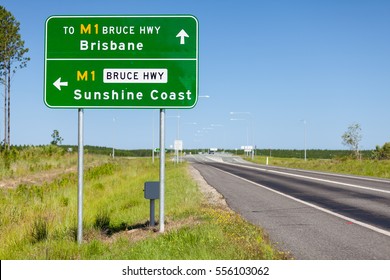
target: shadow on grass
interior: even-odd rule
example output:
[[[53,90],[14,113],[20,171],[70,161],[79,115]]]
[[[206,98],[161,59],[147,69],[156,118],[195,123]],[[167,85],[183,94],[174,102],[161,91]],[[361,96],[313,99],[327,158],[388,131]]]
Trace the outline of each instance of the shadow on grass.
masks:
[[[108,237],[110,237],[115,234],[120,232],[133,230],[140,229],[145,229],[149,228],[150,224],[149,220],[144,223],[139,223],[131,225],[127,224],[128,223],[123,222],[119,225],[115,226],[109,225],[107,227],[103,228],[101,228],[101,232]],[[158,225],[156,222],[156,226]]]

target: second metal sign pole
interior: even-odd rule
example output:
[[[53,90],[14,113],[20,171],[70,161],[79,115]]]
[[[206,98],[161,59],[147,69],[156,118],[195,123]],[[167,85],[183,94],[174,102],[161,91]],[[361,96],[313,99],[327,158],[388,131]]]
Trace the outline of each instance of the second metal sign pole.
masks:
[[[84,150],[83,127],[83,121],[84,123],[83,117],[84,113],[83,109],[78,109],[78,223],[77,240],[78,244],[82,244],[83,234],[83,177],[84,157]]]
[[[160,179],[159,177],[160,183],[160,196],[159,203],[160,201],[159,214],[159,230],[162,234],[163,233],[165,229],[164,218],[164,211],[165,203],[164,199],[165,187],[165,109],[160,109]]]

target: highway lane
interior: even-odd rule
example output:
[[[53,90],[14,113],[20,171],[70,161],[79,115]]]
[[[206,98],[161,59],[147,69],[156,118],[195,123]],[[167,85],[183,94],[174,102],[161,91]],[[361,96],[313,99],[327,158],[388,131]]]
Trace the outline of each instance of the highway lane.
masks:
[[[289,251],[298,259],[390,259],[390,181],[322,173],[262,166],[246,163],[233,157],[225,156],[196,155],[188,158],[210,184],[218,190],[226,199],[230,206],[248,220],[263,227],[270,235],[271,240],[278,244],[281,249]]]

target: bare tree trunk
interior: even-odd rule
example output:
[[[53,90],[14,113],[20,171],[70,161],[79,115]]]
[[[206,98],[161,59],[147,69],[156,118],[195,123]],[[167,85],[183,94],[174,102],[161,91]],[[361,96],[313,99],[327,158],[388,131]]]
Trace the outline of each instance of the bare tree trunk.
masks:
[[[8,69],[8,120],[7,118],[8,124],[8,131],[7,136],[8,142],[7,140],[8,150],[10,150],[10,144],[11,146],[10,137],[10,113],[11,109],[10,104],[10,96],[11,78],[11,67],[9,62]]]
[[[7,82],[8,80],[7,75],[7,71],[6,71],[4,79],[4,149],[6,149],[7,145],[7,90],[8,86]]]

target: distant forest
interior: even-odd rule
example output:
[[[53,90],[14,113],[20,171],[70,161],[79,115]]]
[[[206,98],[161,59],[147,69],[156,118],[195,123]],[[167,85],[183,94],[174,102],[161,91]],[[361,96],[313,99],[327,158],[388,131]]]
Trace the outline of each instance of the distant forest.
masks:
[[[304,158],[304,150],[291,149],[257,149],[255,154],[258,156],[265,156],[285,158]],[[309,149],[307,152],[307,158],[318,159],[346,158],[353,156],[352,151],[348,150],[331,150]],[[152,153],[151,149],[139,149],[133,150],[115,149],[115,156],[122,157],[151,157]],[[85,153],[106,155],[108,156],[112,156],[112,147],[103,147],[86,145],[84,148]],[[188,154],[208,153],[209,149],[191,149],[185,150],[182,152]],[[59,145],[66,151],[73,152],[77,152],[78,148],[76,145]],[[373,157],[374,150],[362,150],[362,158],[368,159]],[[218,152],[224,152],[232,154],[243,155],[245,151],[241,150],[218,150]],[[12,146],[13,149],[20,150],[32,147],[25,145],[21,145],[17,146]],[[167,149],[166,153],[173,153],[173,150]],[[158,154],[156,151],[156,157]]]
[[[321,159],[344,158],[348,157],[353,156],[353,152],[349,150],[329,150],[311,149],[306,151],[307,155],[307,158]],[[266,149],[257,150],[257,155],[268,156],[286,158],[304,158],[304,150],[290,150],[278,149],[272,150]],[[371,158],[373,150],[364,150],[360,152],[362,153],[362,158]]]
[[[115,156],[122,157],[151,157],[152,153],[150,149],[125,150],[123,149],[114,149]],[[88,145],[84,146],[84,153],[94,154],[98,154],[112,156],[113,151],[113,147],[109,147],[91,146]],[[78,148],[77,146],[60,145],[67,150],[72,149],[72,151],[77,152]]]

